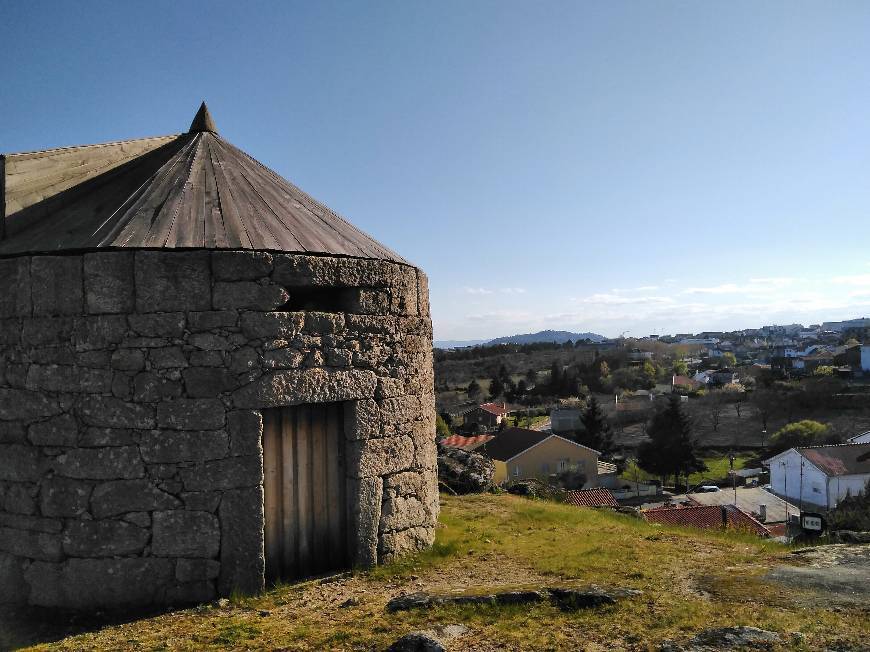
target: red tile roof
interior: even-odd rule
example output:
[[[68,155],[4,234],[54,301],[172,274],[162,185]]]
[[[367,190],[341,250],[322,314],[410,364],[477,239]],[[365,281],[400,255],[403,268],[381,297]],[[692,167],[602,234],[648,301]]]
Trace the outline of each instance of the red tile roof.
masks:
[[[618,504],[613,495],[608,489],[602,488],[593,488],[589,489],[568,491],[566,499],[568,503],[580,507],[618,507]]]
[[[442,444],[450,447],[471,449],[481,445],[489,441],[494,438],[494,435],[485,435],[468,436],[456,435],[452,435],[441,440]]]
[[[479,408],[494,415],[498,416],[502,416],[511,412],[504,405],[496,403],[485,403],[480,405],[479,404]]]
[[[724,524],[729,529],[748,531],[759,536],[767,537],[771,534],[762,524],[745,512],[733,505],[705,505],[701,506],[662,507],[641,511],[642,516],[649,522],[659,523],[663,525],[671,525],[709,529],[722,528]]]
[[[686,376],[678,375],[674,375],[672,378],[672,386],[680,386],[692,388],[702,384]]]

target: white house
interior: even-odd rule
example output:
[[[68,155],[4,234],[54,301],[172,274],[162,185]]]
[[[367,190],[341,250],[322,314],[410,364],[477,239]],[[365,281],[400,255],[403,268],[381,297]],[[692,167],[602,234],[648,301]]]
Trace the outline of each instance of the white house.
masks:
[[[870,431],[868,431],[849,438],[846,441],[846,443],[856,444],[861,443],[870,443]]]
[[[770,467],[771,491],[796,503],[816,508],[831,509],[848,493],[854,495],[865,489],[870,479],[870,443],[850,443],[846,444],[792,448],[769,459],[764,464]]]

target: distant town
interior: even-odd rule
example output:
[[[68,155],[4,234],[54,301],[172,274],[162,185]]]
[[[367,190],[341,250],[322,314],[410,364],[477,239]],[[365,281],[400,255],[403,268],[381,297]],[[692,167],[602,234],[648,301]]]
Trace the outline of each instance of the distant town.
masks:
[[[870,317],[813,324],[772,325],[730,332],[712,331],[628,338],[607,338],[597,334],[550,331],[505,337],[469,346],[436,347],[435,356],[436,390],[439,430],[442,444],[484,454],[495,463],[495,481],[506,487],[531,482],[564,488],[574,503],[632,507],[649,521],[689,525],[709,523],[751,529],[761,536],[789,539],[802,535],[801,513],[835,514],[839,505],[862,493],[870,477],[870,349]]]

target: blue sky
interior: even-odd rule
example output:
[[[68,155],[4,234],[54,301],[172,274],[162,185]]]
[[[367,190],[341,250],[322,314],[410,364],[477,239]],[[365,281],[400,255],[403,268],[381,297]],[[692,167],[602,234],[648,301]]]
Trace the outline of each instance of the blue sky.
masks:
[[[870,316],[870,3],[863,2],[442,2],[17,2],[5,0],[0,25],[0,151],[11,152],[184,131],[202,99],[206,99],[223,135],[417,264],[429,274],[436,339],[482,338],[549,328],[597,331],[607,335],[679,332]]]

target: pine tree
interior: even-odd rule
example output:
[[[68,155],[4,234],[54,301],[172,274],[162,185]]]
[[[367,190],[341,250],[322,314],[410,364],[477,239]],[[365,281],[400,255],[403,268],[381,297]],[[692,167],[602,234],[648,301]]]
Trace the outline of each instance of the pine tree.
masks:
[[[582,429],[576,436],[576,441],[581,444],[605,454],[612,452],[614,446],[612,429],[600,405],[594,395],[592,395],[580,418]]]
[[[649,439],[641,444],[638,450],[638,464],[648,472],[664,477],[673,474],[677,478],[681,475],[688,476],[689,473],[706,470],[706,466],[698,456],[696,440],[692,437],[692,428],[690,419],[683,410],[680,397],[673,394],[665,408],[653,415],[647,430]]]
[[[475,401],[480,397],[481,393],[481,387],[476,379],[472,379],[467,388],[467,394],[470,400]]]
[[[489,389],[489,394],[491,399],[494,399],[500,396],[504,393],[504,384],[501,378],[497,375],[491,379]]]
[[[551,394],[558,395],[562,382],[563,371],[561,366],[558,362],[554,360],[551,366],[551,371],[549,385]]]
[[[451,435],[449,427],[446,421],[441,415],[436,415],[436,439],[442,439],[448,437]]]

